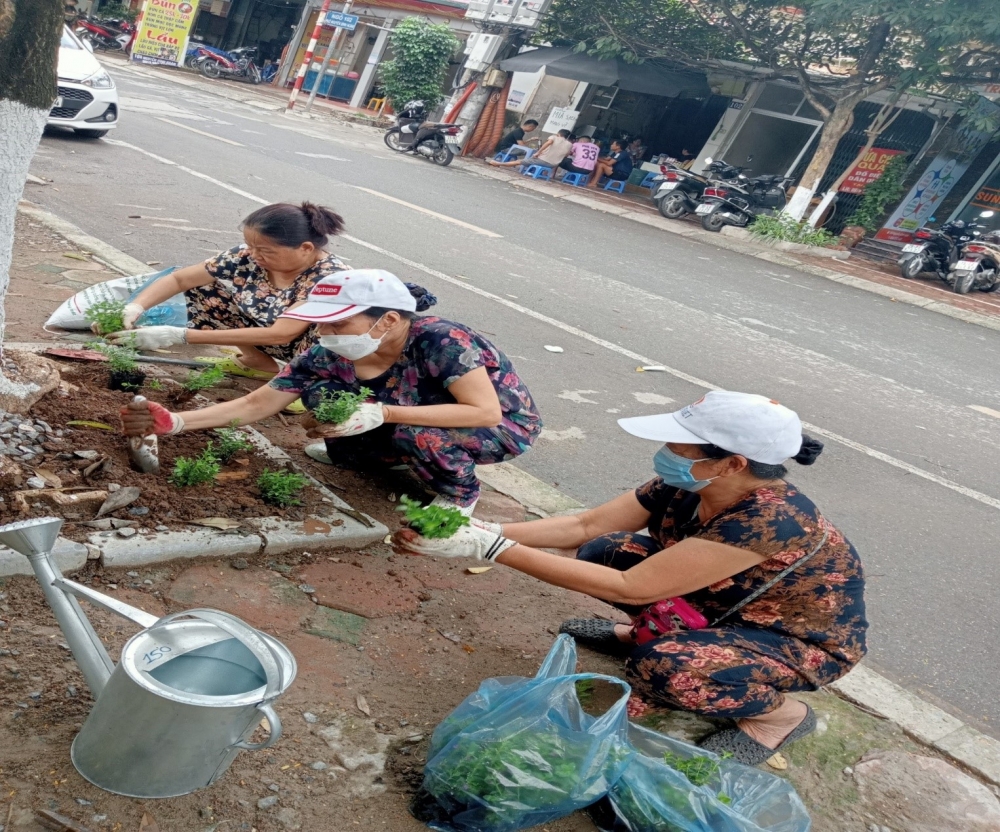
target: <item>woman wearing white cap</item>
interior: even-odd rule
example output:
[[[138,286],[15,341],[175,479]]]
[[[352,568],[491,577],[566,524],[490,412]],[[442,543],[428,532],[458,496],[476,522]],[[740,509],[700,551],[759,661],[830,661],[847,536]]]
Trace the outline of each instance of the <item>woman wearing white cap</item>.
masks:
[[[288,310],[281,317],[318,327],[319,345],[297,356],[269,384],[244,397],[196,411],[174,414],[151,402],[148,411],[122,410],[126,433],[131,435],[166,434],[252,423],[275,414],[300,397],[308,410],[313,410],[328,393],[369,389],[373,395],[346,422],[337,425],[317,423],[310,415],[303,424],[311,437],[323,439],[330,459],[363,469],[405,465],[437,495],[436,502],[457,506],[470,515],[481,491],[474,466],[508,460],[528,450],[541,431],[541,420],[529,392],[504,353],[469,327],[435,317],[415,315],[436,303],[436,298],[421,287],[405,284],[389,272],[373,269],[344,271],[319,280],[304,303]]]
[[[471,556],[504,564],[547,582],[608,601],[631,615],[632,626],[591,619],[565,621],[560,630],[595,648],[628,655],[625,672],[636,693],[629,707],[634,715],[656,705],[736,720],[736,727],[710,734],[701,744],[710,750],[732,752],[739,761],[755,766],[815,728],[815,718],[808,706],[785,695],[789,692],[815,690],[847,673],[865,654],[864,578],[857,552],[805,496],[785,480],[787,459],[811,465],[823,446],[804,436],[796,413],[762,396],[714,390],[697,402],[674,413],[620,420],[621,426],[632,435],[666,444],[653,456],[654,480],[600,507],[576,515],[502,526],[474,522],[446,540],[427,540],[406,529],[395,535],[400,550],[448,557]],[[544,552],[542,548],[578,549],[575,560]]]

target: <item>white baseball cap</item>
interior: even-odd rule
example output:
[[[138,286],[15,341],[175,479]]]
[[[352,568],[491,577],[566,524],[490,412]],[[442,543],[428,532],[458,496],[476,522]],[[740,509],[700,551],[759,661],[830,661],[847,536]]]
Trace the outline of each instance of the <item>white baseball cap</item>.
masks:
[[[357,269],[337,272],[321,279],[310,291],[306,302],[283,313],[278,317],[295,319],[316,323],[326,323],[345,319],[363,312],[372,307],[378,307],[403,311],[416,311],[416,300],[401,280],[389,272],[378,269]]]
[[[758,463],[777,465],[798,454],[802,446],[802,424],[796,413],[778,402],[760,395],[728,391],[711,391],[696,402],[673,413],[619,419],[619,425],[629,433],[640,438],[666,443],[695,444],[710,444]]]

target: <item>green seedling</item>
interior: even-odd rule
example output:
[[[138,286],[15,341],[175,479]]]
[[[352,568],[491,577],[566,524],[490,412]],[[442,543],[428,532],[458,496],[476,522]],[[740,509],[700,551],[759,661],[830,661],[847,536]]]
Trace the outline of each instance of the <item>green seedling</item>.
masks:
[[[245,434],[237,430],[235,424],[228,427],[216,430],[218,438],[218,443],[214,450],[214,454],[220,463],[227,464],[239,453],[252,451],[255,446],[247,439]]]
[[[145,383],[147,388],[154,391],[161,391],[165,389],[163,383],[159,379],[150,379]]]
[[[210,442],[200,456],[195,458],[178,457],[175,462],[174,468],[170,478],[170,483],[178,487],[188,487],[213,482],[220,471],[220,465],[213,447]]]
[[[358,407],[373,395],[373,391],[363,386],[357,394],[346,391],[331,392],[327,391],[322,391],[320,403],[313,409],[313,416],[317,422],[335,424],[340,424],[346,421],[357,411]]]
[[[124,330],[124,310],[127,302],[121,301],[104,300],[91,305],[84,313],[86,320],[95,325],[98,333],[103,335]]]
[[[216,385],[225,379],[225,373],[220,367],[213,365],[201,371],[191,371],[185,380],[182,384],[182,388],[189,393],[196,393]]]
[[[269,504],[281,507],[293,506],[302,504],[297,496],[308,483],[307,478],[299,474],[286,471],[275,471],[265,470],[257,480],[257,486],[264,501]]]
[[[423,506],[417,501],[410,498],[406,495],[402,495],[400,499],[400,505],[397,510],[403,512],[409,527],[425,538],[447,538],[453,536],[460,528],[469,524],[469,518],[465,516],[456,508],[451,508],[434,505]]]

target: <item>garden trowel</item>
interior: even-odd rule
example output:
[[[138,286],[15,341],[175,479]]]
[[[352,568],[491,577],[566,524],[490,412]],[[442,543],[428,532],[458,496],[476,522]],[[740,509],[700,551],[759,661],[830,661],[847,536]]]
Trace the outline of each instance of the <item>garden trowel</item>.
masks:
[[[128,456],[133,467],[143,473],[154,474],[159,472],[158,441],[155,433],[147,436],[136,436],[128,437]],[[141,411],[148,409],[148,403],[145,397],[137,394],[127,406],[131,410]]]

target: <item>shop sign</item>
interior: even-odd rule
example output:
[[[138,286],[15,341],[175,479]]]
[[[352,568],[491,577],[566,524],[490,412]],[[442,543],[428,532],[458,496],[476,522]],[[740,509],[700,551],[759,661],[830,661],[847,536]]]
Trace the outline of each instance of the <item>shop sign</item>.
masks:
[[[562,129],[572,131],[581,113],[572,108],[556,107],[551,110],[545,123],[542,128],[542,132],[547,133],[556,133]]]
[[[181,66],[185,56],[189,34],[196,14],[196,7],[191,2],[174,2],[174,0],[146,0],[137,24],[137,33],[131,56],[134,62],[159,65]]]
[[[334,27],[351,32],[355,31],[359,20],[358,16],[338,11],[328,11],[322,24],[327,27]]]
[[[843,193],[860,195],[864,193],[866,187],[880,178],[892,158],[905,151],[872,148],[866,154],[861,161],[857,163],[844,180],[838,190]]]

